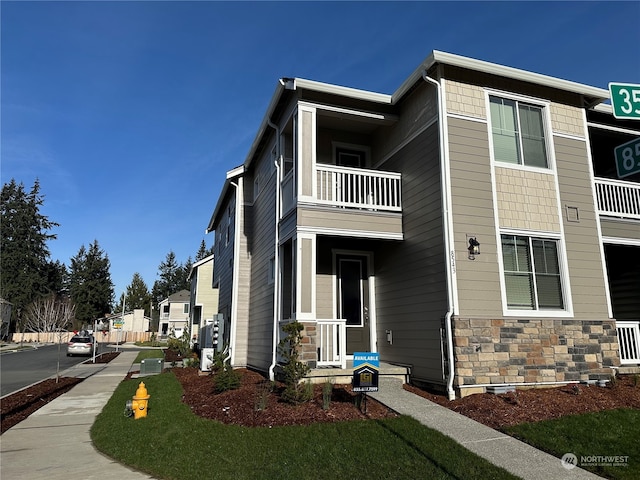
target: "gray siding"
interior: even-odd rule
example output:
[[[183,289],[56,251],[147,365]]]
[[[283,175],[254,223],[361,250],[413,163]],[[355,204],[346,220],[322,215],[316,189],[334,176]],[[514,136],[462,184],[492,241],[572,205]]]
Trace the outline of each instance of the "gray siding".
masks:
[[[637,241],[640,237],[640,223],[632,221],[623,221],[601,217],[600,222],[602,235],[605,237],[610,237]]]
[[[568,264],[574,312],[574,318],[587,320],[608,318],[605,283],[596,223],[598,221],[594,207],[592,192],[592,179],[589,173],[589,161],[585,142],[564,137],[554,137],[561,206],[571,206],[579,209],[579,222],[567,221],[566,212],[563,217]]]
[[[493,204],[490,157],[488,142],[488,132],[486,123],[453,118],[448,118],[451,186],[452,190],[453,238],[455,252],[459,310],[460,317],[493,317],[502,316],[502,307],[497,256],[496,231]],[[468,244],[467,235],[476,236],[481,245],[481,254],[476,256],[474,261],[468,258]]]
[[[384,165],[384,169],[403,172],[403,207],[404,241],[384,244],[376,250],[375,260],[378,350],[385,361],[412,364],[412,375],[416,378],[438,383],[443,381],[440,334],[442,322],[447,306],[445,267],[445,253],[443,243],[441,191],[440,180],[437,125],[433,125],[398,152]],[[393,345],[386,341],[385,330],[393,331]]]
[[[255,172],[260,175],[261,192],[255,198],[252,208],[246,213],[247,223],[251,223],[251,232],[248,256],[250,260],[247,282],[241,284],[241,288],[247,291],[247,310],[248,326],[247,341],[248,345],[247,360],[247,365],[265,372],[270,365],[272,356],[273,310],[274,284],[269,282],[269,263],[275,252],[275,208],[276,170],[271,168],[271,148],[267,148],[259,161],[254,164]]]

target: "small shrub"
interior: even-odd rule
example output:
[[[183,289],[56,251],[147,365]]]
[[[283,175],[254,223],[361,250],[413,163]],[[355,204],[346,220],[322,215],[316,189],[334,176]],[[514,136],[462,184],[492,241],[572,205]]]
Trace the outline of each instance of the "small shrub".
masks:
[[[609,384],[611,387],[615,387],[617,383],[617,376],[614,374],[610,376],[609,380]]]
[[[634,387],[636,387],[640,386],[640,374],[635,374],[633,377],[633,383]]]
[[[200,363],[199,359],[196,357],[188,357],[190,358],[185,358],[183,361],[183,365],[186,367],[199,367]]]
[[[322,390],[323,408],[325,410],[329,410],[331,402],[331,398],[334,384],[334,380],[331,378],[329,378],[324,382]]]
[[[236,371],[227,363],[222,369],[217,372],[214,376],[214,388],[217,393],[222,393],[222,392],[239,388],[241,383],[241,375]]]
[[[309,373],[310,369],[307,363],[299,360],[302,337],[301,333],[304,327],[300,322],[292,322],[283,326],[286,337],[282,339],[278,346],[280,353],[285,360],[283,367],[285,388],[282,394],[282,398],[287,402],[294,404],[304,403],[312,398],[313,391],[301,384],[302,379]]]
[[[269,396],[273,390],[274,386],[273,382],[266,380],[258,385],[256,393],[255,407],[255,411],[262,411],[266,410],[268,404]]]

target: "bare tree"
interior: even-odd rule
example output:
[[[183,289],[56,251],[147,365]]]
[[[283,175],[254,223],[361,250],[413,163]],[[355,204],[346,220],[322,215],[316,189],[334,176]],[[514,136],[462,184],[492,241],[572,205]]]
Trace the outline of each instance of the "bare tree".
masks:
[[[59,299],[54,295],[50,295],[46,297],[41,297],[35,300],[28,306],[24,316],[25,328],[37,332],[53,332],[58,344],[58,357],[56,375],[56,382],[58,382],[60,374],[60,360],[62,340],[66,329],[71,324],[75,314],[75,306],[67,299]]]

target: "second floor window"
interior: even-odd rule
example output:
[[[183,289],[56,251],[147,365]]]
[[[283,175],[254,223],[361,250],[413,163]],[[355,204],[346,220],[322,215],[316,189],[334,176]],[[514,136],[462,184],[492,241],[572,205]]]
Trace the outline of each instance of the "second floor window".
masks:
[[[183,312],[184,314],[188,314],[189,312],[189,304],[185,303],[184,305],[183,303]]]
[[[521,101],[491,96],[490,101],[490,115],[493,144],[493,150],[495,161],[548,169],[547,149],[545,140],[543,111],[542,107],[525,103]]]

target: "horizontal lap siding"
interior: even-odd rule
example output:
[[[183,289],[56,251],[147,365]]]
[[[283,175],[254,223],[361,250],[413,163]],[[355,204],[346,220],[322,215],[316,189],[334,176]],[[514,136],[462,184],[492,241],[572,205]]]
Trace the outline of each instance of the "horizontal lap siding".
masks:
[[[564,229],[574,314],[575,319],[602,319],[608,317],[605,281],[601,259],[601,253],[598,236],[595,210],[592,192],[592,179],[589,173],[589,161],[585,142],[563,137],[554,137],[561,205],[579,208],[579,222],[567,221],[566,212],[563,211]]]
[[[248,332],[248,353],[247,362],[249,366],[265,371],[269,368],[272,359],[273,329],[273,307],[274,283],[269,283],[269,263],[275,252],[275,199],[276,179],[275,170],[268,175],[269,171],[265,162],[269,162],[270,156],[266,155],[255,167],[257,172],[260,168],[264,172],[261,177],[264,184],[261,193],[255,200],[251,211],[250,220],[253,226],[250,249],[251,264],[248,303],[249,307],[248,314],[249,321]],[[270,153],[270,149],[265,150]]]
[[[417,378],[438,383],[443,381],[440,330],[447,305],[446,283],[442,226],[442,212],[438,144],[438,126],[433,125],[398,152],[383,167],[388,170],[402,172],[404,241],[383,243],[376,251],[375,260],[378,350],[385,361],[398,362],[412,365],[412,375]],[[392,330],[393,344],[386,342],[386,330]]]
[[[309,227],[330,229],[331,231],[340,230],[352,232],[378,232],[385,234],[402,235],[402,215],[397,215],[379,214],[362,210],[336,208],[298,207],[298,227]]]
[[[604,218],[600,219],[602,236],[631,240],[636,241],[640,240],[640,223],[636,222],[623,221]]]
[[[486,123],[455,118],[448,118],[448,129],[452,198],[453,226],[454,230],[453,237],[455,252],[459,310],[460,317],[500,317],[502,313],[501,289],[497,256],[496,233],[492,189],[490,156],[488,142],[488,128]],[[476,256],[474,261],[468,258],[468,244],[467,235],[475,235],[480,244],[481,254]]]

